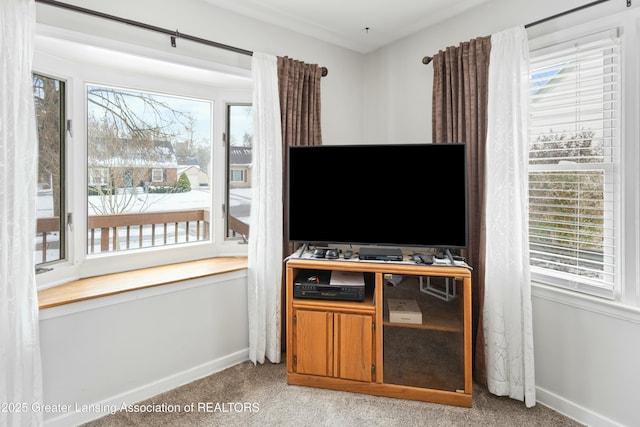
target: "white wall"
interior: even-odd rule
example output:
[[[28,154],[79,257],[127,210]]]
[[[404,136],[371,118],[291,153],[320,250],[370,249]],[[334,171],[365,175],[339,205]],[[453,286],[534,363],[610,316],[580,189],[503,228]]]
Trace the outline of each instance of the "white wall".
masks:
[[[552,407],[589,425],[638,425],[639,416],[637,386],[640,380],[640,365],[637,361],[640,354],[640,311],[636,295],[625,295],[626,305],[570,296],[533,284],[533,309],[536,381],[538,402]],[[431,141],[432,65],[422,65],[423,56],[431,56],[439,50],[476,37],[488,35],[519,24],[527,24],[586,3],[585,1],[525,0],[497,0],[486,2],[463,15],[433,27],[367,55],[365,62],[365,141],[377,143]],[[605,16],[626,11],[626,1],[612,1],[572,15],[530,28],[530,37]],[[635,255],[620,254],[627,266],[623,272],[625,289],[636,288],[638,279],[637,241],[633,241],[638,231],[631,229],[627,237],[626,252]],[[637,96],[637,76],[629,76],[625,84],[627,96]],[[630,200],[625,209],[628,215],[637,218],[637,201]],[[634,62],[640,61],[636,45]],[[634,1],[634,10],[640,6]]]
[[[638,426],[639,416],[637,385],[640,380],[640,368],[637,361],[640,350],[640,312],[636,309],[624,309],[613,304],[602,304],[593,299],[578,299],[537,286],[533,291],[533,318],[537,395],[539,401],[588,425],[597,426],[619,425]]]
[[[53,405],[68,409],[59,413],[43,411],[46,425],[59,426],[75,425],[101,416],[112,405],[119,409],[123,403],[131,404],[236,364],[248,359],[247,272],[242,271],[122,294],[53,308],[41,311],[40,330],[45,405]],[[83,405],[88,405],[90,409],[82,410]]]

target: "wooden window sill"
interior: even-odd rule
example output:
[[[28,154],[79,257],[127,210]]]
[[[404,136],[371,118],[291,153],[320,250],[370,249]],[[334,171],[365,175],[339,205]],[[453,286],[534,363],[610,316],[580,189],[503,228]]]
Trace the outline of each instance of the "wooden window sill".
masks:
[[[80,279],[57,286],[39,291],[38,298],[40,310],[87,300],[148,288],[194,279],[242,270],[247,268],[247,257],[222,257],[172,264]]]

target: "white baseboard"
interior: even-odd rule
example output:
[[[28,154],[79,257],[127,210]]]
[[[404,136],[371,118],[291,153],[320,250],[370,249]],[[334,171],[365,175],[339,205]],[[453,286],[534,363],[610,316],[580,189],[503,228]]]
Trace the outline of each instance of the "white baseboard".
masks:
[[[598,427],[620,427],[621,425],[587,408],[576,404],[541,387],[536,387],[536,399],[537,403],[548,407],[574,420],[587,426]]]
[[[130,405],[150,398],[164,392],[223,370],[243,362],[249,360],[249,348],[237,352],[192,368],[182,372],[174,374],[154,382],[122,393],[102,401],[76,407],[59,416],[45,420],[44,424],[48,427],[66,427],[70,425],[79,425],[102,417],[120,409],[123,405]]]

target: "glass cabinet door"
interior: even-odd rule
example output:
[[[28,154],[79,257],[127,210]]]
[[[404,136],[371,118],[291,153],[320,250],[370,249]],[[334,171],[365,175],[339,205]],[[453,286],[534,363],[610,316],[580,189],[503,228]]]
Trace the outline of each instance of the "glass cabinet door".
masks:
[[[463,294],[462,281],[451,277],[400,276],[384,274],[383,291],[383,383],[451,391],[465,391],[464,363]]]

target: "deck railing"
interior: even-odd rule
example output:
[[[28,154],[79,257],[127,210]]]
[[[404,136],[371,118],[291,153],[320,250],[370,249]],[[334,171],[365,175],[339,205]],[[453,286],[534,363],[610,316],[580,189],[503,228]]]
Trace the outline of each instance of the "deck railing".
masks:
[[[89,254],[93,254],[138,248],[157,246],[194,241],[209,240],[210,215],[208,210],[198,209],[196,210],[166,211],[93,216],[88,217],[87,248]],[[51,235],[59,232],[59,217],[37,218],[37,250],[41,252],[41,263],[47,262],[47,248],[51,240]],[[230,216],[228,225],[234,234],[247,236],[249,232],[247,224],[236,218]]]
[[[205,240],[209,239],[209,213],[206,209],[193,210],[171,211],[92,216],[88,217],[88,250],[90,254],[178,243],[193,241]]]
[[[47,249],[49,245],[49,237],[55,233],[59,232],[60,225],[60,221],[59,217],[48,217],[44,218],[37,218],[37,225],[36,234],[37,238],[41,237],[41,241],[37,243],[37,250],[41,248],[41,255],[39,263],[44,263],[48,261],[47,256]]]

